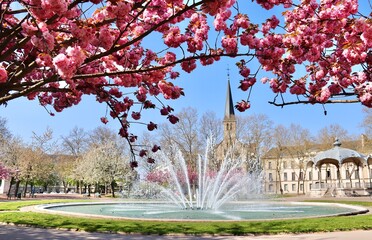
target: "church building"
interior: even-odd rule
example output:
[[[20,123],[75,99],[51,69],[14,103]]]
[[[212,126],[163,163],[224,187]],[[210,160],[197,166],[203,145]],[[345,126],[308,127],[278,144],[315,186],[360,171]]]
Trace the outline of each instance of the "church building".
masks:
[[[237,158],[240,157],[245,162],[250,158],[246,157],[249,156],[249,149],[247,145],[241,142],[237,138],[237,133],[236,135],[237,127],[237,121],[235,115],[234,108],[231,91],[230,82],[228,79],[226,98],[225,108],[225,112],[223,122],[223,140],[217,144],[216,151],[216,158],[219,163],[217,168],[219,168],[227,153],[233,148],[234,154]],[[248,164],[243,164],[246,165]]]

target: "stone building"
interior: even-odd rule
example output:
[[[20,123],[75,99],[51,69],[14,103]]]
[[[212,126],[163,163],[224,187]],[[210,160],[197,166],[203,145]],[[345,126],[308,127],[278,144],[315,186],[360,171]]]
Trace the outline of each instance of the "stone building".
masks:
[[[236,132],[237,128],[237,123],[235,115],[234,108],[231,91],[230,82],[228,79],[226,98],[225,109],[223,124],[223,140],[217,144],[216,149],[217,169],[219,168],[227,153],[232,149],[236,157],[242,159],[242,161],[246,163],[249,159],[248,156],[250,156],[250,151],[248,146],[238,140]],[[243,164],[246,166],[247,168],[247,164]]]

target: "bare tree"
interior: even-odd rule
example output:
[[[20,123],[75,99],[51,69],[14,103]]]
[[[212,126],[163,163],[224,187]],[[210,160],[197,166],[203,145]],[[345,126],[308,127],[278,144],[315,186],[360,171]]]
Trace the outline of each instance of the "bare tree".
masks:
[[[67,136],[62,136],[62,144],[64,151],[68,154],[75,156],[79,156],[84,152],[85,152],[88,146],[88,136],[84,129],[76,127],[74,127]]]
[[[189,108],[182,109],[178,116],[180,121],[175,125],[170,126],[168,123],[161,125],[161,134],[162,146],[167,145],[176,144],[181,151],[185,154],[187,160],[191,161],[195,160],[197,155],[200,151],[201,144],[198,125],[198,114],[196,108],[187,107]]]
[[[279,125],[274,128],[273,135],[273,143],[274,147],[271,154],[272,154],[276,163],[275,165],[275,169],[278,181],[277,182],[276,192],[279,188],[282,194],[283,193],[282,182],[281,176],[283,168],[283,159],[287,154],[288,156],[288,143],[290,140],[290,134],[288,128],[282,125]]]
[[[117,142],[118,140],[118,134],[116,134],[113,130],[103,126],[99,126],[91,131],[88,135],[89,135],[89,145],[99,147],[97,146],[103,145],[110,141],[113,142]]]
[[[156,142],[159,142],[157,135],[149,133],[150,132],[144,132],[141,137],[141,138],[140,142],[145,152],[143,152],[142,151],[140,160],[142,161],[142,164],[139,164],[140,172],[143,172],[145,176],[146,175],[157,167],[158,159],[154,156],[154,152],[157,152],[158,149],[152,147],[154,146]],[[167,146],[162,146],[161,150],[167,150]]]
[[[208,138],[212,137],[215,138],[216,142],[218,142],[222,141],[223,135],[223,127],[222,120],[217,117],[215,112],[209,111],[203,114],[200,120],[200,132],[202,143],[206,143]]]
[[[53,130],[49,127],[47,127],[45,131],[41,134],[37,134],[36,132],[33,132],[32,141],[31,146],[36,149],[40,149],[42,152],[50,154],[55,154],[53,153],[59,152],[59,146],[58,141],[54,139],[53,134]]]
[[[311,135],[309,130],[302,127],[302,126],[295,124],[291,124],[289,128],[290,140],[290,145],[291,145],[288,149],[289,154],[295,159],[293,168],[298,169],[298,172],[295,173],[297,180],[297,195],[300,191],[300,186],[302,182],[303,187],[302,190],[305,194],[305,183],[308,163],[310,155],[310,149],[313,144],[313,139]]]
[[[351,137],[346,129],[344,129],[341,125],[337,124],[332,124],[330,125],[325,127],[321,129],[318,133],[317,138],[317,142],[318,142],[323,145],[322,148],[326,149],[330,147],[334,142],[336,138],[342,139],[343,140],[347,140],[351,139]]]
[[[368,139],[372,139],[372,108],[365,108],[363,109],[364,117],[363,121],[361,125],[361,126],[364,130],[364,134],[366,135]]]
[[[237,136],[239,140],[248,145],[248,149],[249,148],[252,154],[248,160],[260,160],[263,155],[268,152],[272,145],[272,141],[273,139],[272,135],[273,129],[273,124],[271,120],[269,120],[268,116],[263,114],[255,114],[245,117],[237,117]]]
[[[4,118],[0,117],[0,140],[1,142],[11,138],[12,136],[11,132],[8,129],[7,124],[7,120]]]
[[[9,142],[10,144],[12,139],[12,135],[10,132],[7,127],[7,120],[4,118],[0,117],[0,161],[4,161],[5,155],[7,151],[8,146]]]

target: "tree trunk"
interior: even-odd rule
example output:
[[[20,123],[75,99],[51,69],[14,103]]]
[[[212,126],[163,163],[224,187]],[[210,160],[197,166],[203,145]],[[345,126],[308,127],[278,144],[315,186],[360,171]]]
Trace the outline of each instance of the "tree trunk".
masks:
[[[115,198],[115,194],[114,191],[115,193],[114,189],[115,185],[115,181],[111,181],[111,182],[110,186],[111,184],[112,197]]]
[[[80,194],[79,183],[79,181],[76,181],[75,188],[75,192],[79,194]]]
[[[19,191],[20,180],[18,180],[16,181],[15,192],[15,196],[17,199],[18,189]]]
[[[43,187],[45,192],[46,191],[48,194],[48,184],[44,184]]]
[[[80,192],[82,195],[83,191],[83,186],[86,192],[86,185],[84,185],[83,181],[80,181]]]
[[[281,173],[280,169],[277,169],[277,174],[279,186],[279,188],[281,195],[283,195],[283,191],[281,178],[281,174],[279,173]],[[277,189],[276,187],[276,195],[277,193],[278,187]]]
[[[96,182],[95,185],[95,193],[100,193],[99,184],[99,182]]]
[[[88,195],[86,196],[90,197],[91,193],[91,186],[89,183],[87,187],[88,191]]]
[[[23,196],[25,199],[27,190],[28,183],[28,179],[26,179],[25,186],[23,193]]]
[[[67,193],[67,182],[66,181],[62,181],[64,192],[65,193]]]
[[[33,181],[31,181],[30,185],[30,189],[31,193],[30,191],[30,197],[34,197],[35,195],[35,189]]]
[[[11,177],[10,184],[7,195],[10,199],[11,196],[10,196],[13,183],[14,183],[14,177]]]
[[[300,189],[301,178],[300,180],[301,173],[301,169],[300,168],[300,173],[299,171],[297,186],[298,184],[297,189],[297,195],[299,195]]]

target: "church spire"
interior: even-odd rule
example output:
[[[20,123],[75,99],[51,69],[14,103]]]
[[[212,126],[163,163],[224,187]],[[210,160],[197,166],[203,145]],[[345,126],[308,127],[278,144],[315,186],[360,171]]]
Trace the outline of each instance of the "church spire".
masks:
[[[225,114],[225,118],[229,118],[233,116],[235,116],[233,103],[231,91],[230,85],[230,81],[228,77],[227,93],[226,97]],[[228,76],[229,78],[229,75]]]
[[[229,71],[228,74],[228,78],[227,91],[225,107],[225,114],[223,122],[224,126],[224,140],[226,144],[226,149],[228,149],[228,147],[231,147],[233,143],[236,139],[236,122],[233,103],[231,89],[230,84],[230,80]]]

